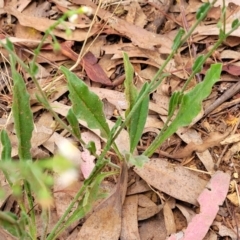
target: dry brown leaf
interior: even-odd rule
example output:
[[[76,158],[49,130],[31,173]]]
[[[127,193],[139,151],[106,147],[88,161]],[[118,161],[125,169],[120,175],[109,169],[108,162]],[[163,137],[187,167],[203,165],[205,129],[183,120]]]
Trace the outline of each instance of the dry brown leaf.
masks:
[[[204,238],[203,240],[217,240],[218,239],[218,235],[214,232],[210,230]]]
[[[222,146],[223,145],[228,144],[235,143],[240,141],[240,134],[234,134],[232,135],[231,135],[225,138],[224,140],[220,142]]]
[[[162,191],[175,198],[198,206],[197,198],[208,182],[198,177],[196,173],[178,165],[171,164],[164,160],[159,158],[154,158],[148,162],[141,168],[134,167],[134,171],[149,184],[161,191]]]
[[[209,134],[209,135],[207,138],[203,140],[202,144],[197,144],[193,142],[190,142],[185,148],[178,150],[178,152],[168,156],[171,156],[171,158],[175,158],[175,159],[179,158],[183,158],[191,156],[191,154],[195,151],[199,153],[201,153],[208,149],[208,148],[219,145],[223,139],[224,139],[229,135],[229,131],[225,132],[227,133],[222,134],[217,132],[213,132]]]
[[[139,180],[137,181],[133,184],[128,187],[127,191],[127,195],[131,195],[133,194],[146,192],[150,190],[151,190],[147,183],[143,180]]]
[[[123,20],[100,8],[96,13],[98,16],[108,22],[111,27],[123,35],[131,39],[132,43],[135,45],[145,49],[150,49],[154,50],[156,46],[160,48],[158,49],[160,53],[170,53],[171,51],[172,41],[164,36],[165,35],[160,35],[152,33],[140,27],[134,25]],[[73,0],[72,2],[78,5],[86,5],[90,7],[95,11],[96,11],[97,7],[94,3],[88,0]]]
[[[140,238],[138,230],[138,221],[137,217],[138,201],[138,195],[131,195],[133,196],[126,197],[123,207],[122,212],[122,217],[121,234],[120,236],[121,240],[126,240],[133,239],[140,240]]]
[[[238,207],[239,205],[239,201],[238,196],[236,192],[232,193],[231,193],[227,195],[227,199],[234,205]]]
[[[199,26],[195,29],[194,33],[197,33],[199,35],[206,35],[204,36],[217,35],[218,37],[219,33],[219,29],[217,25],[215,24],[214,26],[212,25]],[[240,29],[238,27],[238,29],[234,31],[229,35],[231,36],[240,37]],[[229,32],[232,28],[230,23],[228,24],[226,24],[225,29],[226,27],[226,32]]]
[[[150,198],[143,194],[138,194],[138,204],[139,206],[144,208],[145,207],[149,207],[156,206],[156,205]]]
[[[128,12],[126,18],[127,22],[130,22],[137,26],[144,28],[144,26],[148,23],[147,18],[141,7],[138,2],[131,2],[129,6],[125,6],[125,8]],[[131,17],[129,16],[130,14],[131,16]],[[129,20],[132,19],[132,21]]]
[[[105,239],[118,240],[121,232],[121,218],[122,206],[125,198],[127,186],[127,178],[128,180],[127,171],[127,165],[123,162],[119,179],[114,192],[110,197],[103,201],[100,205],[96,207],[93,212],[83,225],[76,239],[76,240],[89,239],[87,240]]]
[[[18,0],[15,0],[11,1],[6,1],[8,4],[9,5],[17,8],[18,11],[21,12],[25,9],[32,0],[24,0],[20,2]]]
[[[158,240],[166,239],[167,235],[164,219],[164,217],[162,211],[154,217],[147,220],[148,221],[143,221],[139,222],[139,229],[140,239],[143,240],[155,239]]]
[[[233,240],[237,240],[238,238],[236,234],[236,229],[232,230],[234,229],[229,229],[229,228],[223,225],[222,224],[222,223],[216,221],[212,224],[217,226],[219,230],[218,233],[221,237],[225,237],[228,236]]]
[[[163,207],[163,211],[165,223],[166,228],[167,232],[167,235],[169,235],[176,232],[176,227],[174,219],[174,216],[172,210],[169,205],[168,202],[166,202]]]
[[[50,19],[44,18],[35,17],[20,13],[20,12],[16,10],[12,7],[5,7],[4,9],[7,13],[15,16],[18,20],[22,26],[29,27],[33,28],[39,31],[44,32],[51,26],[55,23],[55,21]],[[89,37],[93,35],[99,30],[98,27],[93,27],[89,33],[84,29],[80,28],[85,28],[90,26],[88,25],[82,24],[84,25],[69,23],[71,22],[65,22],[64,24],[71,29],[75,29],[70,36],[64,31],[65,28],[61,29],[57,29],[53,30],[53,34],[64,39],[68,40],[83,41]]]
[[[161,205],[157,205],[145,195],[141,194],[139,194],[138,197],[138,205],[139,205],[137,214],[138,218],[138,220],[143,220],[148,219],[153,216],[157,214],[161,209],[162,211],[163,206]]]
[[[80,62],[80,64],[84,69],[86,72],[88,76],[92,81],[97,82],[104,84],[108,86],[112,86],[112,83],[108,77],[101,67],[97,62],[97,58],[90,52],[88,51],[83,57]],[[78,57],[78,56],[71,48],[71,47],[73,44],[73,42],[71,41],[65,41],[65,42],[61,44],[61,51],[63,55],[67,56],[74,61],[77,61]]]
[[[52,132],[49,128],[46,133],[44,126],[40,126],[36,124],[35,127],[35,129],[32,134],[31,145],[31,153],[33,154],[38,152],[35,149],[37,148],[45,142],[51,137],[52,133]],[[18,143],[17,136],[12,134],[9,136],[12,146],[12,150],[11,155],[13,157],[18,155]],[[33,158],[37,157],[33,155],[32,155]]]
[[[176,206],[181,212],[186,219],[187,221],[188,224],[196,214],[192,209],[186,206],[180,204],[176,204]]]
[[[138,215],[137,213],[138,220],[144,220],[148,219],[152,217],[158,213],[163,209],[163,206],[159,205],[154,205],[156,206],[150,206],[143,208],[139,207],[138,210]]]
[[[53,61],[54,59],[54,62],[58,62],[63,61],[67,59],[68,59],[68,57],[63,55],[64,54],[54,52],[53,50],[41,50],[41,51],[38,57],[37,58],[37,63],[44,63],[48,62],[48,63]]]
[[[49,15],[53,15],[54,10],[50,8],[52,7],[51,3],[47,1],[39,2],[32,1],[24,10],[22,13],[26,15],[37,17],[41,17],[48,18],[51,16]]]
[[[223,50],[220,54],[221,59],[240,59],[240,53],[233,50]]]
[[[195,130],[191,128],[179,128],[176,133],[183,141],[189,144],[191,142],[195,143],[196,144],[202,144],[203,142],[203,141],[199,133]],[[206,148],[206,150],[200,153],[201,152],[196,152],[196,154],[204,165],[207,170],[207,171],[211,172],[214,171],[214,164],[213,159],[209,151]],[[161,119],[165,122],[167,118],[165,116],[161,116],[160,114]],[[169,154],[168,157],[171,157]]]
[[[233,3],[237,5],[239,5],[239,1],[237,0],[225,0],[226,7],[227,6],[231,3]],[[214,6],[221,6],[222,8],[223,4],[222,0],[217,0],[214,4]],[[206,2],[206,0],[202,0],[202,2]],[[212,2],[212,1],[213,0],[209,1]]]

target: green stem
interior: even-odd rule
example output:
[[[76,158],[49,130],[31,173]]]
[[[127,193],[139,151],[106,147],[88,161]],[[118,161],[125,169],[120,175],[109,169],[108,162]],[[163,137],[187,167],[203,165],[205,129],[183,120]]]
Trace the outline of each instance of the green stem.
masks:
[[[29,183],[26,181],[24,181],[24,188],[26,192],[27,200],[28,198],[29,209],[31,209],[30,214],[31,221],[30,228],[29,228],[31,233],[31,237],[32,235],[33,239],[36,239],[37,238],[36,223],[34,208],[33,197],[32,198],[32,193]]]

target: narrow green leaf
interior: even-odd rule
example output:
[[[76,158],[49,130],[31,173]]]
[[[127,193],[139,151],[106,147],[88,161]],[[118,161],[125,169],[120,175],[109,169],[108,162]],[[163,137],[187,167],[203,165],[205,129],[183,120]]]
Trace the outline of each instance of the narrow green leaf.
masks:
[[[174,112],[181,102],[182,97],[182,93],[180,92],[174,92],[170,99],[168,112],[168,116],[172,116],[174,113]]]
[[[13,103],[12,108],[14,121],[14,125],[16,132],[16,133],[18,140],[18,154],[20,159],[23,160],[27,160],[31,159],[31,155],[30,151],[31,145],[31,140],[33,128],[33,115],[31,111],[30,103],[29,99],[29,95],[26,88],[25,83],[21,75],[16,71],[15,66],[15,61],[14,56],[10,55],[11,66],[13,82],[14,83],[13,90]]]
[[[70,108],[66,117],[71,127],[73,132],[78,139],[82,138],[81,137],[79,125],[78,121],[72,109],[73,108]]]
[[[192,68],[193,71],[196,71],[196,73],[199,73],[202,69],[204,62],[204,55],[199,55],[201,56],[198,56],[194,63],[194,64]]]
[[[208,2],[209,3],[205,3],[197,10],[196,14],[196,18],[197,20],[201,18],[201,16],[205,15],[209,10],[210,8],[210,3]]]
[[[0,134],[1,142],[2,145],[1,160],[6,163],[6,162],[10,163],[11,161],[11,153],[12,149],[10,140],[6,131],[4,130],[2,130]],[[7,181],[10,185],[11,187],[12,185],[12,181],[9,175],[8,171],[2,168],[3,169],[1,169],[4,174]]]
[[[135,113],[131,119],[130,120],[129,126],[130,146],[130,151],[132,154],[138,143],[142,135],[143,130],[145,125],[148,114],[149,100],[149,96],[148,96],[146,97],[145,97],[138,107]],[[148,85],[147,81],[143,86],[139,94],[137,99],[135,101],[137,102],[138,99],[143,93],[148,86]]]
[[[7,38],[6,41],[6,47],[8,48],[12,51],[14,51],[14,46],[11,41]]]
[[[182,37],[185,33],[184,29],[182,28],[180,28],[175,38],[174,39],[172,47],[173,52],[174,51],[178,49],[180,45]]]
[[[10,140],[6,131],[4,130],[2,130],[0,134],[2,146],[3,146],[1,156],[1,160],[6,161],[10,160],[11,158],[11,151],[12,149]]]
[[[161,144],[181,127],[188,126],[201,110],[202,101],[211,93],[212,86],[220,79],[220,77],[222,66],[221,64],[213,64],[207,72],[203,82],[202,82],[197,85],[190,91],[183,96],[179,110],[176,116],[172,122],[163,133],[157,137],[149,147],[143,154],[147,156],[151,156],[154,152]]]
[[[128,56],[124,51],[123,55],[124,63],[125,75],[125,79],[124,83],[125,91],[124,91],[128,105],[128,107],[126,111],[125,116],[127,116],[129,112],[130,112],[137,97],[137,90],[133,83],[133,79],[134,71],[132,64],[131,64]]]
[[[61,69],[68,81],[68,86],[70,94],[69,97],[73,105],[72,109],[77,118],[81,119],[87,122],[89,128],[94,129],[99,129],[102,137],[106,138],[110,135],[110,130],[105,117],[103,110],[103,104],[97,95],[89,90],[88,86],[73,73],[64,67],[59,68]]]
[[[149,97],[147,96],[141,103],[138,107],[136,111],[133,116],[127,124],[129,136],[130,138],[130,152],[132,153],[137,145],[141,137],[148,113]],[[144,84],[139,94],[138,95],[137,88],[134,86],[133,81],[133,76],[134,72],[128,56],[126,53],[123,53],[124,63],[125,73],[126,77],[124,82],[126,99],[128,103],[128,107],[125,113],[125,116],[127,116],[140,96],[141,96],[148,86],[148,83]]]

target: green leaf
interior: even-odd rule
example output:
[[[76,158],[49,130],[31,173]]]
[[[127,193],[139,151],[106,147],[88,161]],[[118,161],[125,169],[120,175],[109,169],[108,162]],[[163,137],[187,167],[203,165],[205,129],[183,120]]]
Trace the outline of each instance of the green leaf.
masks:
[[[205,3],[197,10],[196,15],[196,19],[198,20],[208,12],[210,8],[210,3]]]
[[[11,143],[7,133],[5,130],[2,130],[0,134],[2,146],[3,146],[1,155],[1,159],[4,161],[9,161],[11,158],[11,152],[12,148],[11,147]]]
[[[173,52],[174,51],[178,49],[181,43],[182,36],[183,36],[185,32],[183,28],[180,28],[175,38],[174,39],[172,47]]]
[[[154,152],[161,144],[181,127],[188,126],[201,110],[202,101],[211,93],[212,86],[220,79],[220,77],[222,66],[221,64],[213,64],[207,72],[204,81],[195,86],[192,90],[187,93],[183,95],[180,107],[178,112],[176,116],[172,122],[162,134],[158,136],[144,153],[147,156],[151,156]]]
[[[196,73],[199,73],[202,69],[204,62],[204,55],[199,55],[201,56],[198,56],[194,63],[194,64],[192,68],[193,71],[196,71]]]
[[[66,117],[70,125],[75,136],[79,139],[81,138],[80,130],[78,121],[72,109],[73,108],[70,108]]]
[[[125,79],[124,83],[125,91],[124,91],[127,102],[128,103],[128,107],[126,111],[125,115],[126,117],[131,110],[134,104],[138,94],[137,95],[137,90],[133,83],[133,79],[134,71],[132,64],[130,63],[128,55],[124,52],[123,55],[124,63],[125,75]]]
[[[232,23],[231,27],[234,28],[238,26],[239,24],[239,19],[235,19]]]
[[[96,149],[95,142],[92,141],[88,142],[88,144],[84,147],[89,150],[89,151],[92,155],[96,154]]]
[[[180,92],[174,92],[170,99],[168,112],[168,116],[172,116],[174,113],[174,112],[181,102],[183,94]]]
[[[132,165],[133,165],[137,167],[142,167],[145,163],[149,161],[149,158],[148,157],[144,155],[134,156],[130,153],[129,153],[125,154],[125,155],[127,162],[128,162]]]
[[[30,65],[29,66],[31,74],[34,76],[38,73],[38,67],[36,63],[34,62],[30,62]]]
[[[219,38],[221,39],[225,39],[226,34],[221,28],[219,31]]]
[[[73,105],[72,107],[73,111],[77,118],[81,119],[87,122],[89,128],[94,129],[99,129],[102,137],[106,138],[110,135],[110,130],[105,117],[103,110],[103,103],[96,94],[90,91],[87,85],[74,74],[64,67],[61,67],[61,69],[68,81],[68,86],[70,94],[69,97]]]
[[[11,66],[13,82],[14,83],[13,90],[13,103],[12,107],[14,122],[14,126],[16,130],[16,134],[18,139],[18,154],[20,159],[22,160],[26,160],[31,159],[31,155],[30,151],[31,145],[31,140],[33,128],[33,115],[31,111],[30,103],[29,99],[29,95],[26,88],[25,83],[21,75],[16,71],[15,66],[15,61],[14,56],[10,55]]]
[[[132,153],[137,145],[141,137],[142,133],[146,120],[148,114],[149,96],[146,96],[140,104],[136,110],[133,116],[127,124],[129,136],[130,138],[130,152]],[[133,76],[134,72],[128,56],[126,53],[123,53],[124,63],[125,73],[126,77],[124,82],[126,99],[128,103],[128,107],[125,113],[126,118],[129,112],[130,112],[134,105],[140,97],[144,92],[148,86],[148,83],[145,83],[142,88],[139,94],[138,95],[137,88],[134,86],[133,81]]]
[[[138,143],[142,135],[143,130],[145,125],[148,114],[149,100],[149,96],[146,96],[140,104],[136,110],[134,114],[130,120],[129,124],[129,128],[130,146],[130,151],[132,154]],[[137,99],[134,101],[137,102],[140,96],[141,96],[148,86],[148,85],[147,81],[143,86],[139,94]]]
[[[7,38],[6,41],[6,47],[8,48],[12,51],[14,51],[14,46],[11,41]]]
[[[0,223],[2,227],[14,236],[16,237],[20,237],[19,226],[18,227],[17,217],[14,213],[10,212],[4,212],[0,211]]]

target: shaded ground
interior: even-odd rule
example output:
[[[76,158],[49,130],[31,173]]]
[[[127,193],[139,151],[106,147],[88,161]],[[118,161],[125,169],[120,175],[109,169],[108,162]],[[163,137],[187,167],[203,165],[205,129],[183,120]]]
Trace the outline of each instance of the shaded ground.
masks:
[[[238,228],[240,219],[239,206],[239,140],[239,83],[240,63],[239,42],[240,30],[236,30],[206,63],[200,74],[191,82],[189,89],[201,82],[210,64],[218,62],[224,64],[221,78],[214,87],[211,94],[204,103],[202,112],[189,128],[179,129],[175,135],[168,139],[154,155],[153,159],[141,169],[123,167],[120,178],[104,180],[102,187],[114,192],[106,201],[97,207],[87,220],[75,225],[63,235],[62,239],[100,239],[100,234],[105,234],[105,239],[118,239],[121,228],[120,239],[167,239],[171,234],[186,230],[190,237],[184,239],[203,239],[201,233],[205,228],[209,229],[206,239],[239,239]],[[69,106],[68,92],[66,81],[58,70],[59,66],[64,65],[69,68],[74,66],[73,70],[104,102],[105,113],[111,127],[119,115],[123,116],[127,105],[123,92],[123,82],[125,78],[123,65],[122,52],[126,52],[129,56],[135,72],[134,83],[140,89],[144,82],[151,80],[170,52],[174,37],[180,27],[189,30],[196,20],[195,15],[202,2],[197,0],[172,2],[171,0],[163,2],[155,0],[151,1],[103,1],[99,3],[87,0],[59,1],[44,1],[0,1],[1,25],[1,39],[9,37],[16,47],[16,53],[27,63],[33,58],[33,50],[42,38],[42,34],[67,10],[81,6],[90,6],[95,14],[90,16],[81,15],[73,22],[68,22],[68,27],[72,28],[72,34],[68,36],[63,29],[57,28],[54,32],[62,49],[58,52],[54,51],[49,37],[37,60],[40,70],[37,77],[43,89],[47,94],[52,105],[61,118],[65,119]],[[198,55],[206,53],[219,37],[217,24],[221,17],[221,4],[219,0],[210,11],[204,22],[198,26],[189,40],[174,57],[164,70],[172,75],[164,81],[152,95],[147,121],[142,138],[137,149],[140,153],[144,151],[161,129],[166,118],[169,100],[173,92],[180,89],[189,75],[195,59]],[[32,158],[40,159],[54,155],[61,139],[72,139],[63,129],[57,127],[53,118],[36,100],[36,90],[27,73],[18,67],[23,75],[31,97],[31,106],[34,113],[35,127],[32,143]],[[12,99],[12,83],[8,60],[8,53],[1,47],[0,124],[8,130],[13,146],[12,156],[17,157],[17,141],[10,115]],[[70,190],[54,184],[55,207],[53,211],[52,224],[59,218],[82,183],[80,179]],[[88,154],[87,150],[79,147],[76,161],[82,173],[82,180],[88,175],[94,165],[94,158]],[[82,136],[86,142],[94,141],[100,153],[104,144],[97,133],[89,130],[84,122],[80,123]],[[240,15],[239,2],[227,1],[227,29],[231,26],[231,22]],[[129,140],[124,130],[118,139],[119,150],[129,149]],[[113,162],[120,163],[112,151],[109,155]],[[14,209],[12,203],[2,210]],[[204,192],[207,183],[212,191]],[[208,222],[208,214],[215,219]],[[2,186],[6,181],[2,176]],[[194,224],[198,216],[201,220]],[[126,189],[127,194],[122,207]]]

